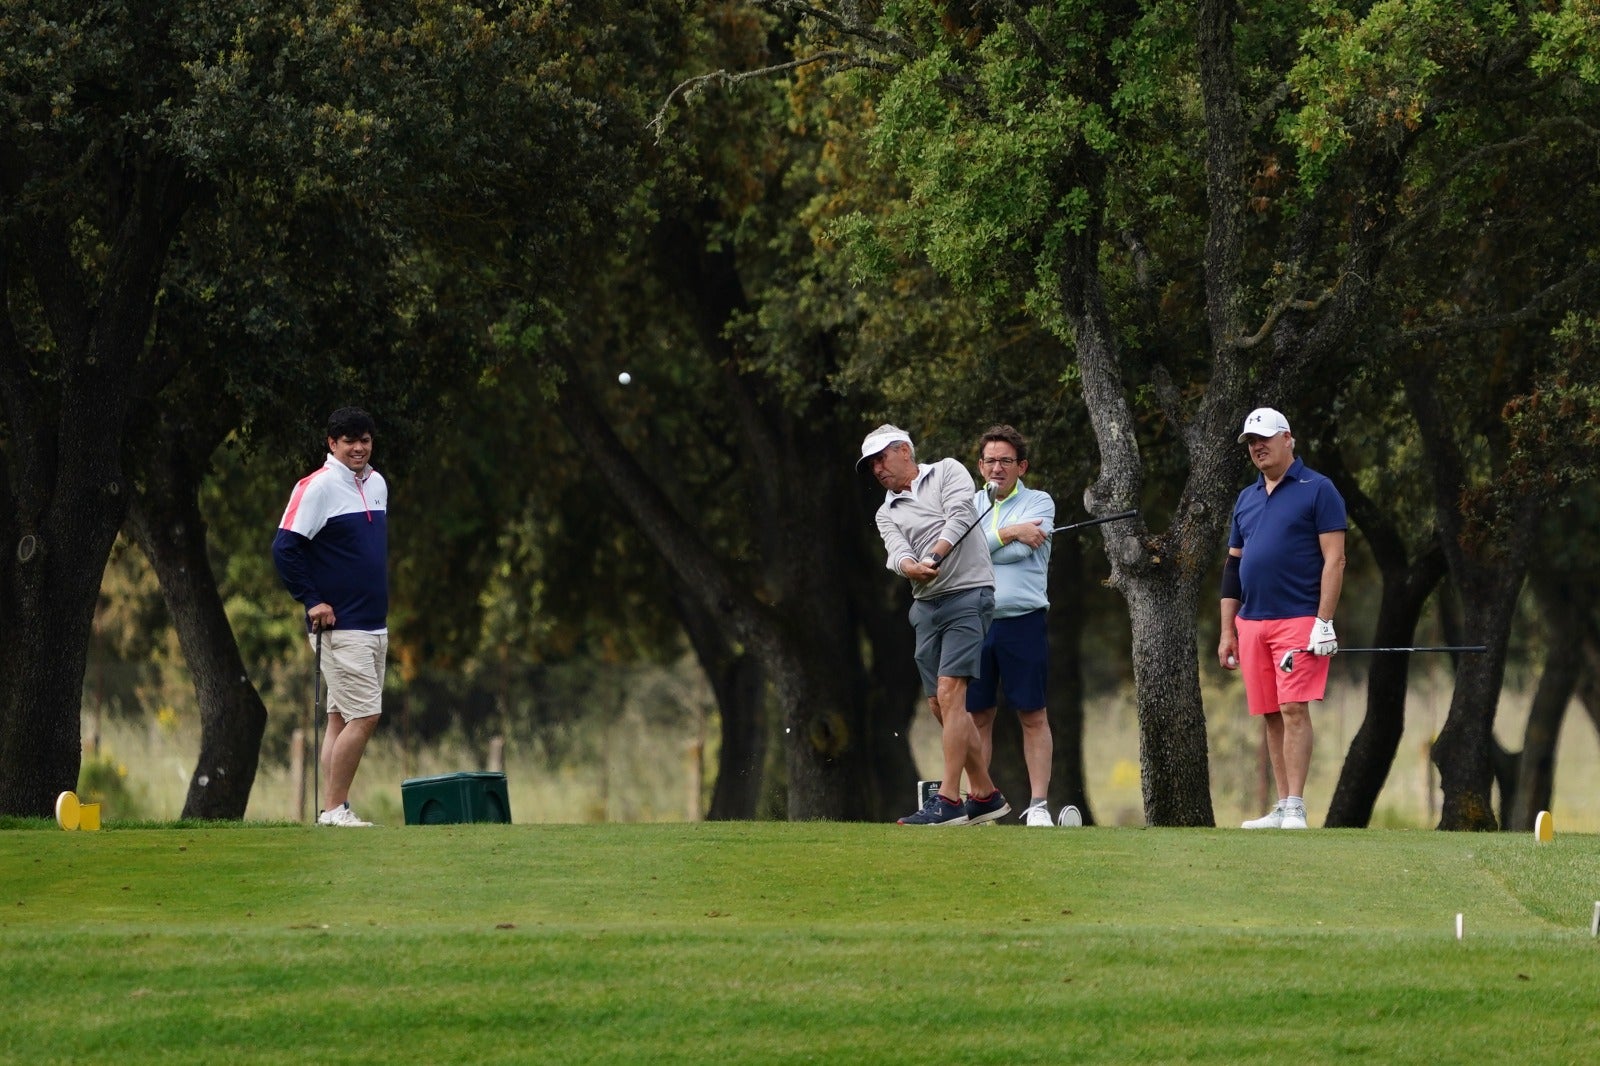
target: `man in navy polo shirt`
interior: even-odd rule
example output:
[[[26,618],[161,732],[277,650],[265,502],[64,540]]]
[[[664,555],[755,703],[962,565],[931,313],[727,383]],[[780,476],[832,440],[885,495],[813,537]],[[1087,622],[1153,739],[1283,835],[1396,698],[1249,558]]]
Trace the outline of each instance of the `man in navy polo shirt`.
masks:
[[[1221,631],[1217,657],[1225,669],[1242,671],[1250,714],[1264,716],[1269,758],[1279,800],[1268,815],[1242,823],[1245,829],[1304,829],[1307,825],[1303,794],[1312,755],[1313,733],[1308,704],[1325,696],[1329,660],[1338,647],[1332,620],[1342,591],[1347,521],[1344,501],[1330,480],[1308,468],[1294,454],[1294,442],[1286,417],[1273,408],[1259,408],[1248,415],[1239,438],[1262,476],[1239,494],[1234,510],[1221,591]],[[1308,650],[1315,656],[1287,674],[1276,667],[1286,652]]]

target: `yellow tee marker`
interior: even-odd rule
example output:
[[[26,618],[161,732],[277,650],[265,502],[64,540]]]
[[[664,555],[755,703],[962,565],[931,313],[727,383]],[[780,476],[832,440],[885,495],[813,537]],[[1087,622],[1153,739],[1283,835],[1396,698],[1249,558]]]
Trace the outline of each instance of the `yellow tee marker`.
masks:
[[[71,791],[64,791],[58,796],[55,806],[55,814],[59,827],[64,830],[75,830],[79,828],[81,815],[80,802],[75,793]]]
[[[100,813],[101,805],[97,803],[80,803],[80,809],[79,828],[84,831],[98,831],[101,827]]]
[[[1540,811],[1536,818],[1534,832],[1536,840],[1541,843],[1552,842],[1554,834],[1553,817],[1549,811]]]

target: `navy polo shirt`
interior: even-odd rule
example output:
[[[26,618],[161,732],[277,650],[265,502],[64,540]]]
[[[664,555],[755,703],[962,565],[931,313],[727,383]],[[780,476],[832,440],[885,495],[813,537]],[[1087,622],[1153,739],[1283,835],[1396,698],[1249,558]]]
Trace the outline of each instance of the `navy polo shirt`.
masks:
[[[1301,459],[1296,458],[1271,494],[1267,494],[1264,474],[1239,494],[1233,514],[1229,546],[1243,550],[1240,567],[1242,602],[1239,617],[1248,620],[1271,620],[1314,616],[1319,606],[1323,560],[1319,538],[1322,533],[1347,530],[1346,507],[1341,495],[1329,479],[1305,467]]]

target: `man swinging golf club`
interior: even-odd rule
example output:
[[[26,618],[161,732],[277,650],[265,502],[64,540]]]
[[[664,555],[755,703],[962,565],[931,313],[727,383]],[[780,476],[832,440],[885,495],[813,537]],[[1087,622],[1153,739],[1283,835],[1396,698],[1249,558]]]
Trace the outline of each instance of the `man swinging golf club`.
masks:
[[[1339,649],[1332,621],[1342,590],[1347,522],[1345,503],[1331,481],[1307,468],[1294,454],[1294,441],[1285,415],[1270,407],[1251,411],[1237,440],[1246,447],[1261,476],[1239,494],[1233,514],[1221,590],[1219,664],[1243,674],[1250,714],[1264,717],[1268,754],[1279,801],[1266,816],[1243,822],[1244,829],[1306,829],[1304,795],[1314,737],[1308,705],[1324,698],[1330,657]],[[1278,668],[1284,654],[1294,650],[1310,650],[1309,661],[1286,673]]]
[[[905,825],[955,826],[994,821],[1011,809],[989,775],[976,727],[965,707],[968,682],[978,675],[983,641],[994,612],[994,571],[984,539],[966,536],[980,518],[973,501],[972,479],[961,462],[950,457],[926,466],[917,463],[911,438],[903,429],[885,424],[865,436],[856,469],[867,465],[886,493],[875,519],[887,553],[887,567],[910,580],[914,601],[909,615],[916,634],[915,658],[929,707],[942,730],[943,775],[938,793],[929,797],[921,809],[898,820]],[[959,795],[962,769],[967,771],[970,795],[964,804]]]

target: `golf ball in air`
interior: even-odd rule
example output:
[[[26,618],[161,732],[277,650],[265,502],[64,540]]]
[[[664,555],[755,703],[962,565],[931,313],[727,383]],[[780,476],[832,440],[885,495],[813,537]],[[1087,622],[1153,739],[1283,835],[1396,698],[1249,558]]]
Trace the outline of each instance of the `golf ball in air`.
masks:
[[[624,385],[628,385],[631,381],[631,375],[627,372],[620,372],[617,379],[619,384]]]

